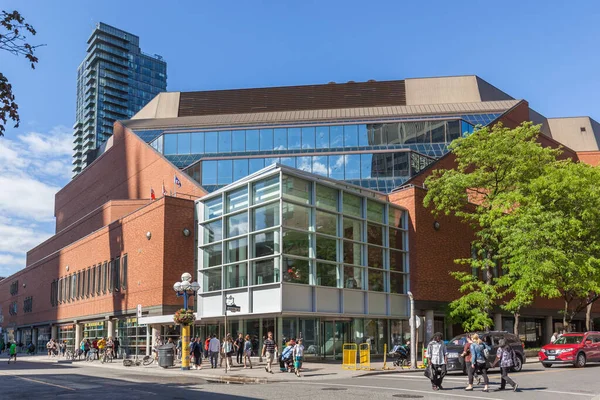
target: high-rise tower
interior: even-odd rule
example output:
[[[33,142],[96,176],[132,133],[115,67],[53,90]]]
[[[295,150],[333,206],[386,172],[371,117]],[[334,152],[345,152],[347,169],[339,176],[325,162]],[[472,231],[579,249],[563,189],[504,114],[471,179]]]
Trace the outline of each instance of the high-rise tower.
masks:
[[[157,94],[166,90],[166,63],[161,56],[144,54],[139,47],[139,37],[103,23],[98,24],[88,40],[87,55],[77,70],[77,95],[76,118],[74,130],[73,174],[77,175],[84,168],[95,159],[97,150],[112,134],[114,120],[128,119],[137,112]]]

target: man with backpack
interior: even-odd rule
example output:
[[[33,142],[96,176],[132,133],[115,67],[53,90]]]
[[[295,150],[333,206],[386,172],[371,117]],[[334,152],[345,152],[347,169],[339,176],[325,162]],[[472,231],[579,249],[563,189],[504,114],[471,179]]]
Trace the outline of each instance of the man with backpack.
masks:
[[[438,332],[433,335],[432,341],[428,345],[427,350],[428,368],[425,375],[428,376],[432,383],[432,390],[438,390],[443,389],[442,384],[443,379],[447,372],[447,360],[448,352],[445,344],[442,340],[442,334]]]
[[[507,343],[505,339],[499,339],[499,347],[497,351],[497,355],[492,367],[496,366],[498,362],[500,362],[501,374],[501,385],[499,390],[506,390],[506,383],[510,384],[515,392],[518,390],[518,384],[514,381],[508,376],[508,371],[515,365],[515,361],[516,355],[514,349]]]
[[[488,380],[487,371],[488,367],[487,362],[491,348],[484,342],[480,338],[478,334],[472,334],[472,343],[470,347],[471,359],[471,367],[473,370],[473,374],[479,373],[483,376],[484,382],[484,392],[488,392],[489,378]],[[464,389],[467,391],[473,391],[472,381],[470,381],[468,386]]]

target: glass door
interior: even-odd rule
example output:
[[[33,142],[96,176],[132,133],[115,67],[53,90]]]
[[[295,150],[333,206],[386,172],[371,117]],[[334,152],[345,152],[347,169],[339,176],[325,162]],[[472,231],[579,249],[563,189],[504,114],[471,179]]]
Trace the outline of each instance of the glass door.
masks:
[[[342,357],[344,343],[350,343],[351,331],[350,323],[347,321],[323,321],[321,324],[320,354],[327,358],[341,359]]]

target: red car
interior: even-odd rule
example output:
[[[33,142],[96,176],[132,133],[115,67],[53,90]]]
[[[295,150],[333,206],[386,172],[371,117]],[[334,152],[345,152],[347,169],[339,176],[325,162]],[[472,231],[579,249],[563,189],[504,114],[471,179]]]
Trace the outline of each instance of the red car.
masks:
[[[547,368],[554,364],[571,364],[576,367],[581,368],[585,366],[587,362],[600,362],[600,332],[588,332],[584,333],[566,333],[560,336],[554,343],[543,346],[539,354],[539,361]]]

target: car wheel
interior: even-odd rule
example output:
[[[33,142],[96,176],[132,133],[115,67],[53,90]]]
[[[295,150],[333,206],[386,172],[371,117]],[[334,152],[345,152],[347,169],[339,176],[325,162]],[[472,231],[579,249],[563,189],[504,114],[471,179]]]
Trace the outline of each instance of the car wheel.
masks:
[[[544,363],[542,363],[543,367],[546,368],[551,368],[552,364]]]
[[[517,355],[515,360],[516,362],[514,366],[513,366],[511,370],[514,372],[519,372],[522,370],[523,364],[521,357],[522,356]]]
[[[577,356],[575,364],[575,367],[580,368],[581,368],[585,367],[586,363],[586,357],[584,353],[579,353]]]

